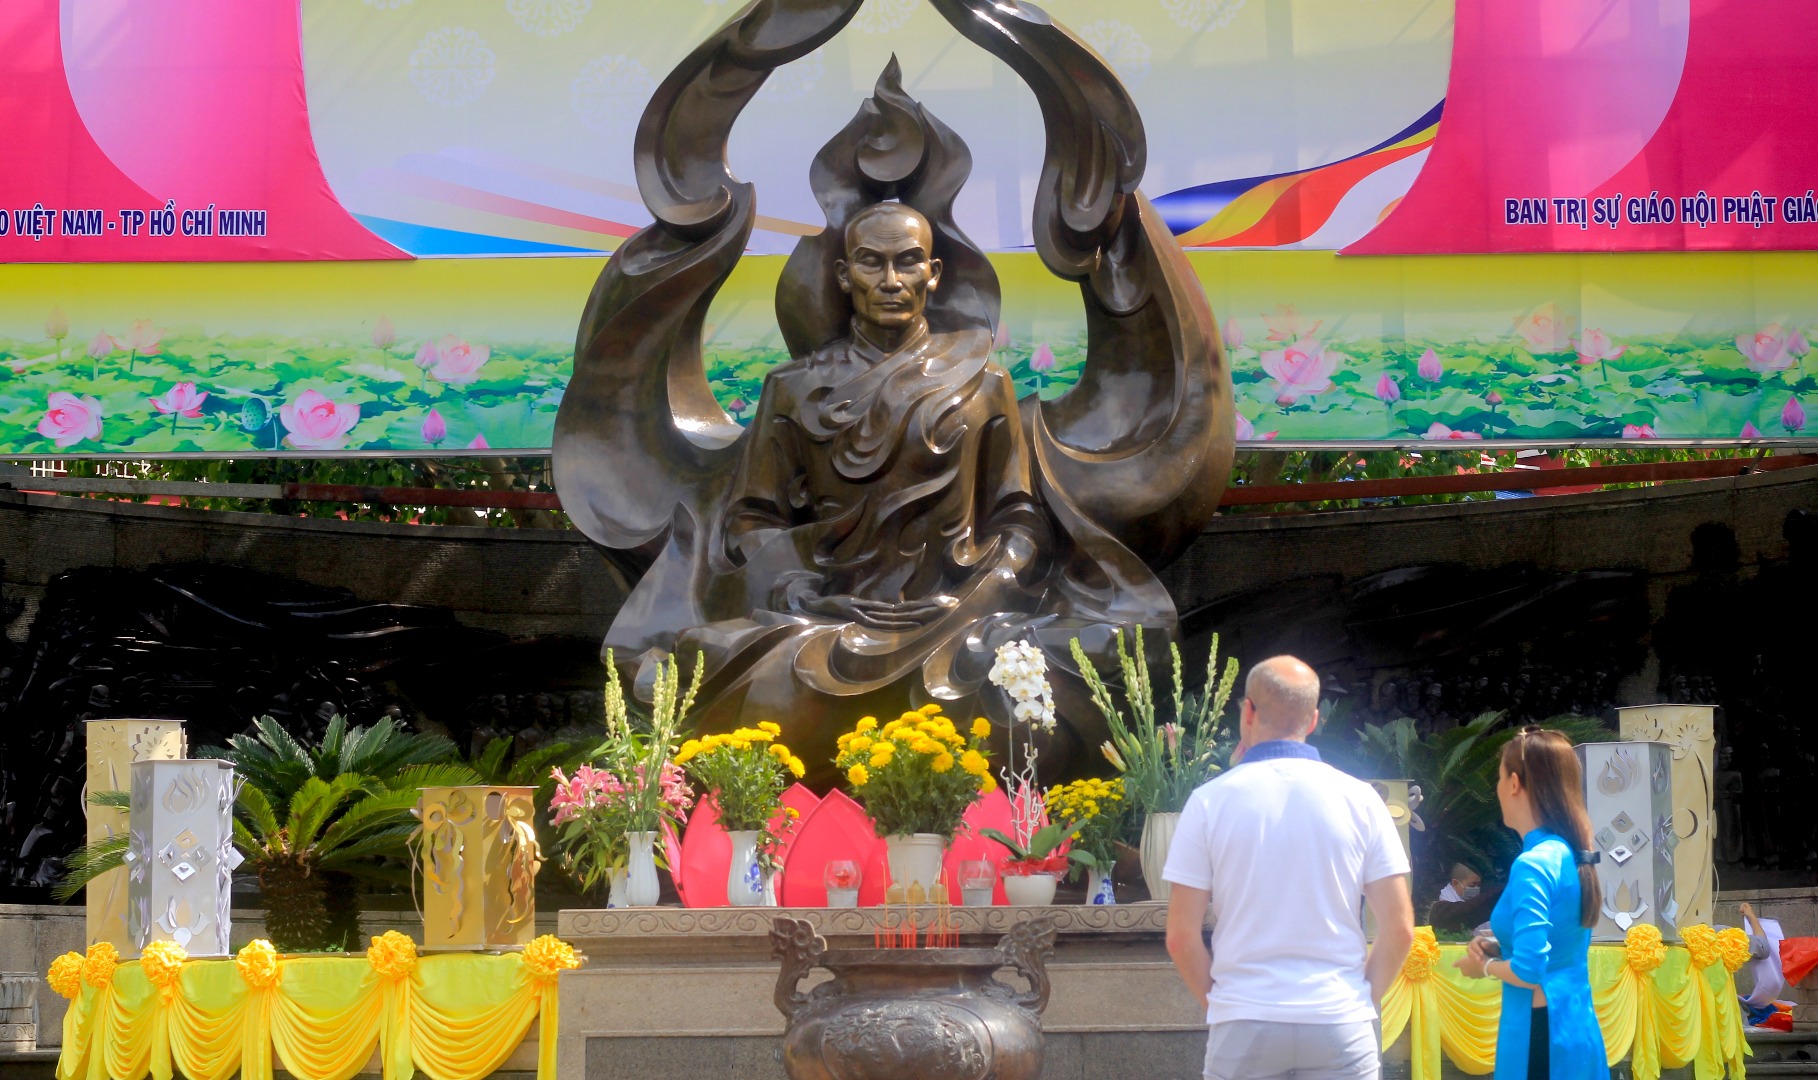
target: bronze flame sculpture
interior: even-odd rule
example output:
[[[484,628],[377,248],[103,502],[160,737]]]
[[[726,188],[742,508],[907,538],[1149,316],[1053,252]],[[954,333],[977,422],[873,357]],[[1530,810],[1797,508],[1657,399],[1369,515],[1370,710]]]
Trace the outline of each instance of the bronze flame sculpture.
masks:
[[[702,365],[702,328],[710,303],[743,252],[755,218],[755,189],[729,173],[725,151],[733,123],[772,71],[833,39],[863,0],[755,0],[679,64],[653,95],[638,129],[634,158],[642,197],[656,220],[612,255],[591,294],[577,338],[576,369],[556,419],[555,479],[570,517],[636,585],[605,641],[621,660],[700,652],[709,667],[695,717],[708,731],[773,718],[809,763],[831,759],[834,735],[865,713],[889,716],[934,700],[956,715],[1007,713],[998,693],[981,693],[998,644],[1028,638],[1044,648],[1063,720],[1049,764],[1100,740],[1099,718],[1070,669],[1069,638],[1104,658],[1118,629],[1145,626],[1162,642],[1176,630],[1176,611],[1154,572],[1184,551],[1218,506],[1234,449],[1231,389],[1212,314],[1194,274],[1159,216],[1137,189],[1146,153],[1136,106],[1101,58],[1027,0],[929,0],[960,33],[1006,62],[1034,91],[1045,121],[1046,153],[1034,210],[1036,249],[1053,274],[1079,283],[1088,324],[1088,358],[1077,386],[1056,400],[1016,399],[1009,375],[990,358],[1001,299],[993,267],[953,220],[952,205],[972,166],[965,143],[903,92],[894,58],[853,120],[816,155],[809,175],[828,227],[798,244],[779,281],[776,313],[792,359],[769,374],[749,429],[741,429],[714,400]]]

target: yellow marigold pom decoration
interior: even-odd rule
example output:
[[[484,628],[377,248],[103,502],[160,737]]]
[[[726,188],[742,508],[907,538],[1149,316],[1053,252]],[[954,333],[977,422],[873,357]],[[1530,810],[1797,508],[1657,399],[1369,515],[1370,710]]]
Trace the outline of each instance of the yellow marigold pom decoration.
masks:
[[[578,968],[582,963],[573,946],[552,935],[543,935],[536,938],[526,946],[522,955],[524,967],[535,980],[544,983],[553,983],[561,971]]]
[[[111,985],[115,970],[119,963],[119,956],[117,950],[111,943],[103,941],[90,946],[84,959],[82,970],[83,980],[88,984],[99,989]]]
[[[1681,927],[1681,936],[1695,969],[1702,970],[1709,967],[1721,958],[1718,943],[1718,933],[1707,924],[1695,924]]]
[[[1402,969],[1403,978],[1411,982],[1421,982],[1431,977],[1440,959],[1440,949],[1432,927],[1417,927],[1414,940]]]
[[[1666,950],[1659,927],[1643,923],[1630,927],[1625,938],[1626,964],[1638,975],[1646,975],[1661,967],[1666,955]]]
[[[173,991],[180,976],[182,965],[188,960],[188,954],[180,945],[169,941],[152,941],[145,946],[141,955],[141,967],[149,983],[161,991]]]
[[[47,981],[53,990],[64,998],[73,1000],[80,994],[83,980],[84,955],[78,952],[70,951],[56,958],[50,966],[47,976]]]
[[[854,764],[847,770],[847,778],[849,782],[855,789],[864,787],[869,781],[869,772],[864,764]]]
[[[250,988],[263,989],[275,987],[279,981],[278,954],[272,943],[265,939],[255,939],[240,949],[236,955],[235,962],[243,979]]]
[[[374,971],[383,978],[395,980],[410,977],[417,964],[417,949],[414,941],[398,931],[389,931],[382,935],[371,939],[371,944],[367,951],[367,957]]]
[[[1741,927],[1731,927],[1718,933],[1718,948],[1725,967],[1732,975],[1750,961],[1751,947],[1747,933]]]

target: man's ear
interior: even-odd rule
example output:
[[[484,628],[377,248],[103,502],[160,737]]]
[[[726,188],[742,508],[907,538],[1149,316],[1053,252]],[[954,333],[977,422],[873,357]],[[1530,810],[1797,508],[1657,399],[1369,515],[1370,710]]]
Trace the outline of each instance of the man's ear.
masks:
[[[842,292],[847,294],[851,294],[851,283],[848,264],[846,260],[840,259],[835,262],[835,273],[837,282]]]
[[[937,258],[930,259],[930,276],[926,288],[931,291],[938,287],[944,267],[943,261]]]

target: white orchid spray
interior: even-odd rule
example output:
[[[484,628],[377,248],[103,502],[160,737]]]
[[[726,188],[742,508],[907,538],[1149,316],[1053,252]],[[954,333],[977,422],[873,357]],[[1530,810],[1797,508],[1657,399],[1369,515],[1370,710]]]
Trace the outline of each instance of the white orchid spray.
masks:
[[[1012,832],[1018,846],[1026,850],[1037,832],[1042,828],[1046,814],[1045,800],[1037,778],[1036,764],[1039,754],[1035,741],[1035,730],[1052,731],[1056,724],[1051,687],[1047,679],[1045,657],[1038,647],[1026,640],[1006,642],[996,650],[996,660],[988,674],[989,681],[1004,690],[1013,703],[1012,722],[1007,733],[1008,750],[1005,767],[1001,774],[1011,805]],[[1019,767],[1017,753],[1019,727],[1024,740],[1024,753]]]

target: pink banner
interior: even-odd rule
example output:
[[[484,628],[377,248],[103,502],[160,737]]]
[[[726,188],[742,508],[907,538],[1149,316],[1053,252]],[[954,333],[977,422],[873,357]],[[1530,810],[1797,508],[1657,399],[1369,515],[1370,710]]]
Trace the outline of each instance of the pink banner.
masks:
[[[311,140],[295,3],[233,0],[7,0],[0,4],[0,49],[5,50],[7,79],[0,80],[0,145],[10,149],[0,176],[0,262],[92,262],[389,259],[409,257],[360,225],[330,192]]]
[[[1812,136],[1818,129],[1818,5],[1806,0],[1528,0],[1522,3],[1459,3],[1453,63],[1444,115],[1430,159],[1406,196],[1378,228],[1343,250],[1348,254],[1665,250],[1765,250],[1818,248],[1818,150]]]

